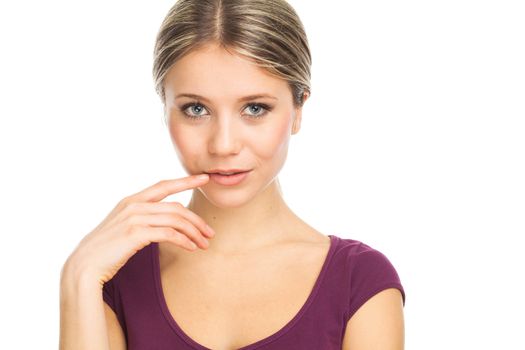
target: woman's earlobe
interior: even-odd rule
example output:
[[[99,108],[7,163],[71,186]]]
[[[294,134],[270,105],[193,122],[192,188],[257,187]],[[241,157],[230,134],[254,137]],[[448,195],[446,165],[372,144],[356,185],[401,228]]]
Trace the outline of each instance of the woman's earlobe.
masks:
[[[302,116],[302,112],[305,100],[306,101],[309,97],[309,93],[304,91],[303,96],[303,103],[300,107],[296,108],[295,113],[294,119],[292,127],[292,135],[297,133],[300,129]]]
[[[292,128],[292,135],[297,133],[300,129],[301,119],[301,110],[300,110],[295,114]]]

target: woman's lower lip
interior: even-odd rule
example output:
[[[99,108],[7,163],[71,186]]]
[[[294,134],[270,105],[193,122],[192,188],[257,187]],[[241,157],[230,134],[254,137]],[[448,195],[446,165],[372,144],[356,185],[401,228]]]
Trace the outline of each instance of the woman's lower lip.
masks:
[[[231,186],[236,185],[242,182],[248,175],[251,171],[250,169],[249,171],[241,172],[236,174],[230,175],[222,175],[218,173],[210,173],[210,179],[217,183],[222,185]]]

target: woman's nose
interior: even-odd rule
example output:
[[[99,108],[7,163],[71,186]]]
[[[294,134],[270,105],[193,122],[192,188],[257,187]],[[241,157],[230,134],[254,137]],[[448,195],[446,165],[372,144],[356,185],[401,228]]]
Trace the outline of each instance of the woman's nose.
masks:
[[[239,127],[233,117],[227,116],[225,117],[220,117],[216,118],[215,123],[212,125],[209,136],[209,152],[218,156],[231,154],[234,153],[238,153],[240,149],[240,142]]]

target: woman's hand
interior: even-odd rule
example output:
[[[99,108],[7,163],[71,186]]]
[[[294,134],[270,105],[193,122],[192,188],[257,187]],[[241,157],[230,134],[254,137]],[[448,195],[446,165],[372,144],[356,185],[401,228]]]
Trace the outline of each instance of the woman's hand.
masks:
[[[193,242],[203,249],[208,247],[208,238],[212,238],[214,234],[213,230],[206,224],[202,218],[178,202],[160,202],[163,198],[176,193],[203,185],[209,181],[209,175],[204,174],[169,180],[163,180],[137,193],[122,199],[103,221],[80,241],[76,248],[68,258],[66,264],[72,266],[75,273],[86,273],[93,278],[97,278],[101,285],[110,280],[127,261],[137,252],[152,242],[170,242],[183,248],[192,251],[198,248]]]

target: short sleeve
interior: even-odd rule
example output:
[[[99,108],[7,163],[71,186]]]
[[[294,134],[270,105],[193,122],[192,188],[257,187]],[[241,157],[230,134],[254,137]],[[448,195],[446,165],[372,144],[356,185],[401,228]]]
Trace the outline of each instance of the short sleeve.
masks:
[[[350,282],[350,297],[346,320],[349,320],[360,307],[373,296],[382,291],[389,288],[397,288],[402,293],[403,307],[405,304],[405,293],[398,274],[393,265],[383,253],[367,246],[369,249],[361,252],[355,255],[351,258],[352,264]]]
[[[110,307],[115,313],[124,332],[126,332],[125,320],[123,316],[122,304],[120,300],[120,295],[118,289],[116,274],[112,279],[104,283],[103,288],[103,298],[104,302],[110,306]]]
[[[117,310],[115,304],[115,292],[114,279],[112,279],[107,282],[104,283],[103,288],[103,299],[111,308],[117,314]]]

